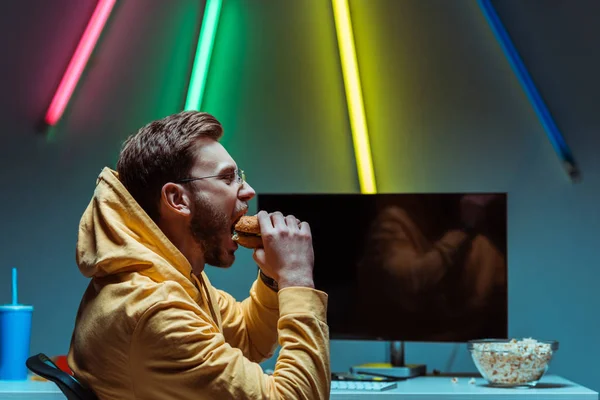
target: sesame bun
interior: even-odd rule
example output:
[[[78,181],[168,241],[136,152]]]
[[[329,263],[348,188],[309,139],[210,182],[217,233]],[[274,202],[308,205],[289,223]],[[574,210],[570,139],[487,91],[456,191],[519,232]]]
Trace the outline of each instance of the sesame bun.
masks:
[[[243,247],[253,249],[263,247],[262,239],[260,235],[260,225],[256,216],[243,216],[236,224],[234,228],[235,231],[233,236],[233,240]]]
[[[234,228],[236,232],[256,235],[260,235],[260,227],[257,216],[242,216],[240,220],[236,224]]]

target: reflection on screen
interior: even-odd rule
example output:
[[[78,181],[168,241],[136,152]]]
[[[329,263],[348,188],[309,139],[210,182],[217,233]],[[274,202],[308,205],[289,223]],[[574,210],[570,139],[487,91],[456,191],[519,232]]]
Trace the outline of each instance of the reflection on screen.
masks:
[[[505,338],[507,334],[507,281],[506,194],[453,193],[449,194],[299,194],[265,194],[257,196],[259,209],[293,215],[311,225],[315,255],[315,288],[329,293],[328,322],[332,339],[355,339],[459,342],[480,338]]]

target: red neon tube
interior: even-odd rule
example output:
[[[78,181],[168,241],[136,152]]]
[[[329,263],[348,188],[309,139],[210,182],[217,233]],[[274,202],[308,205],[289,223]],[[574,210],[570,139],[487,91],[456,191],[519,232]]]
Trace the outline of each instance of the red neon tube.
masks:
[[[45,118],[45,122],[49,125],[55,125],[61,117],[76,86],[103,29],[115,4],[116,0],[99,0],[95,10],[91,18],[63,77],[48,109]]]

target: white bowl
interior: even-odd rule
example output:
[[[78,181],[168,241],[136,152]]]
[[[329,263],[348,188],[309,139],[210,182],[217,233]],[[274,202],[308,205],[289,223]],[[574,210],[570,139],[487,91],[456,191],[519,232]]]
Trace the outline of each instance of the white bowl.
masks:
[[[491,386],[508,387],[526,386],[531,387],[535,386],[546,372],[550,361],[554,353],[558,348],[558,341],[538,341],[534,339],[528,338],[526,339],[493,339],[473,340],[468,342],[468,346],[475,364],[481,374]]]

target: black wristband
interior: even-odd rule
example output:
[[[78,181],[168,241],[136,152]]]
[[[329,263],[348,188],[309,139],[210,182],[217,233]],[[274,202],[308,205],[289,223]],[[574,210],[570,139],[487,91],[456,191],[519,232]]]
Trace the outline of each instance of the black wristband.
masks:
[[[265,285],[276,292],[279,290],[278,285],[276,281],[272,278],[263,273],[263,271],[259,268],[260,273],[259,274],[261,279]]]

